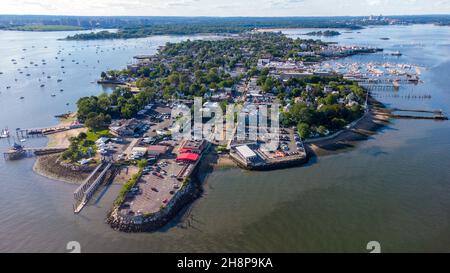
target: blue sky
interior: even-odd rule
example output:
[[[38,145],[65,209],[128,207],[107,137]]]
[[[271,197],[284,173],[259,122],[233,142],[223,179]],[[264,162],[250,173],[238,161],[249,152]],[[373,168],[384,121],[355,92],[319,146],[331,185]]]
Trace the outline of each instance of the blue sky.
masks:
[[[322,16],[382,14],[387,15],[400,14],[450,14],[450,0],[88,0],[0,0],[0,14],[38,14],[61,15],[129,15],[170,16]]]

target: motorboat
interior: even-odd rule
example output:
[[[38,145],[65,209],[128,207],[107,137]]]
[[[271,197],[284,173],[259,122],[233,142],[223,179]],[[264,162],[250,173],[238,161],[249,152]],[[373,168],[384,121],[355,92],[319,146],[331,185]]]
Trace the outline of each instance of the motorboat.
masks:
[[[0,134],[0,138],[8,138],[10,136],[8,128],[6,128],[2,130]]]

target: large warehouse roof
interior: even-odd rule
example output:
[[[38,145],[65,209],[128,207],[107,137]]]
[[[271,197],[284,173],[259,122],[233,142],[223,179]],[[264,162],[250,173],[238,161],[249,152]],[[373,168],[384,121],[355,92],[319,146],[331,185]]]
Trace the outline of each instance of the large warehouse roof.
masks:
[[[236,149],[243,157],[247,158],[251,158],[256,157],[256,156],[255,152],[250,149],[247,145],[244,145],[236,147]]]

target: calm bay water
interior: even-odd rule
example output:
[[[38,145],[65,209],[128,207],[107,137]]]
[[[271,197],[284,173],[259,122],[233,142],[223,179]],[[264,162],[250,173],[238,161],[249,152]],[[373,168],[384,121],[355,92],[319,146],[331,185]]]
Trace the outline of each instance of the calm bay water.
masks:
[[[40,177],[32,172],[33,158],[15,162],[0,162],[0,251],[64,252],[67,241],[79,241],[86,252],[197,252],[239,251],[264,252],[364,252],[367,242],[375,240],[380,242],[385,252],[450,251],[450,123],[418,120],[396,120],[378,134],[342,153],[315,159],[304,167],[262,173],[233,169],[222,170],[207,174],[205,181],[205,194],[189,208],[183,217],[159,232],[148,234],[125,234],[112,231],[104,222],[104,218],[118,190],[115,184],[95,203],[78,216],[72,214],[72,193],[76,186]],[[0,86],[0,127],[35,127],[55,124],[54,115],[74,109],[76,100],[82,96],[108,91],[90,81],[96,80],[102,70],[121,68],[136,54],[149,54],[168,41],[178,41],[189,37],[160,37],[123,41],[97,41],[79,42],[57,41],[67,33],[0,32]],[[440,109],[450,113],[450,28],[421,25],[371,28],[326,39],[345,44],[358,44],[382,47],[389,51],[400,50],[404,55],[399,58],[378,54],[352,57],[341,61],[379,62],[384,61],[416,64],[425,68],[422,75],[424,83],[416,87],[402,87],[399,93],[432,94],[431,100],[407,100],[396,98],[382,98],[387,105],[407,108]],[[34,139],[27,142],[28,146],[45,145],[46,139]],[[30,67],[30,78],[18,73],[17,68]],[[63,75],[60,60],[54,59],[59,49],[65,60]],[[297,37],[306,30],[288,30],[287,35]],[[5,140],[0,140],[0,149],[5,149],[10,144]],[[40,65],[31,69],[30,60]],[[46,83],[41,90],[38,78]],[[47,60],[47,65],[41,65],[41,59]],[[10,59],[16,59],[18,64],[14,65]],[[59,78],[64,79],[60,84],[55,81]],[[389,36],[389,41],[379,40]]]

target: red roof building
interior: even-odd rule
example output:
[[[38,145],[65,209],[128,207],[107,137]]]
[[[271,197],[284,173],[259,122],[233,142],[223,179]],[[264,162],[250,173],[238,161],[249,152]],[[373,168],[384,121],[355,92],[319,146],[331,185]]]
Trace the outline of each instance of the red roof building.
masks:
[[[200,156],[198,154],[194,153],[181,153],[176,159],[176,161],[180,161],[195,162],[198,160]]]

